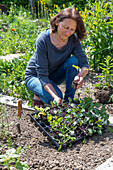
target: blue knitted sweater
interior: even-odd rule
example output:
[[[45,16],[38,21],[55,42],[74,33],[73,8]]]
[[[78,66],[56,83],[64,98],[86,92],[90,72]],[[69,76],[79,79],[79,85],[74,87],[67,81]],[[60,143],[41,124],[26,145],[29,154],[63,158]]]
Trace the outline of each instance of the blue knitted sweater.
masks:
[[[80,68],[84,67],[88,67],[88,64],[86,56],[82,49],[82,45],[81,44],[77,39],[76,35],[74,34],[69,37],[68,42],[65,46],[61,49],[56,48],[52,43],[50,39],[50,34],[49,36],[50,29],[48,29],[44,31],[37,37],[35,44],[35,52],[34,54],[30,59],[27,66],[25,73],[25,83],[34,76],[40,77],[39,78],[43,86],[48,83],[50,83],[49,76],[52,73],[69,57],[72,55],[73,55],[78,59],[79,65]]]

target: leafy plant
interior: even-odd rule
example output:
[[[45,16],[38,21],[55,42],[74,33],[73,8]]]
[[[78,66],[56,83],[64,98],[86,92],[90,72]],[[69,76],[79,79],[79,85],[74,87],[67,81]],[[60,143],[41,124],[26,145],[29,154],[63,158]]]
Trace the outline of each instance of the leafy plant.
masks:
[[[59,144],[60,146],[58,150],[60,150],[64,144],[64,146],[68,143],[72,144],[71,143],[71,142],[78,139],[83,138],[88,135],[92,136],[92,134],[97,132],[98,134],[102,134],[102,130],[103,126],[105,123],[106,120],[107,122],[107,128],[109,125],[109,119],[108,121],[109,116],[106,112],[106,110],[104,104],[100,110],[100,104],[98,103],[93,103],[91,98],[86,98],[85,96],[85,98],[80,100],[80,103],[76,103],[78,102],[76,98],[75,101],[75,103],[71,103],[71,101],[68,102],[70,103],[63,103],[62,105],[50,108],[46,110],[41,108],[41,112],[38,108],[39,114],[38,112],[39,117],[42,113],[45,117],[46,114],[47,119],[46,119],[49,123],[50,124],[50,128],[56,135],[57,136],[52,136],[54,140],[56,140]],[[35,114],[35,119],[37,116],[37,114]]]
[[[15,57],[12,61],[0,60],[0,64],[2,69],[1,69],[0,73],[1,79],[2,81],[1,86],[0,88],[3,94],[5,94],[10,95],[15,97],[19,97],[23,99],[27,99],[32,102],[32,98],[33,94],[26,88],[24,81],[25,71],[27,64],[28,61],[32,54],[33,53],[28,53],[28,51],[26,51],[25,55],[21,55],[18,59],[16,58]]]
[[[2,105],[4,104],[0,104],[0,138],[8,139],[7,138],[7,137],[10,133],[9,128],[10,125],[8,121],[8,116],[7,111],[5,107],[5,106]]]
[[[16,151],[13,147],[14,147],[14,144],[12,140],[11,133],[9,130],[9,127],[13,124],[15,123],[11,122],[13,123],[9,123],[8,118],[8,114],[6,108],[6,106],[2,104],[0,104],[0,139],[2,142],[1,141],[2,150],[5,146],[5,150],[7,147],[8,149],[5,154],[2,154],[0,156],[0,165],[7,167],[8,170],[15,165],[16,169],[25,169],[25,170],[29,169],[28,165],[26,165],[26,163],[20,161],[20,157],[19,155],[22,151],[22,150],[19,146]],[[25,149],[27,149],[26,147]],[[4,153],[4,149],[3,152]]]
[[[84,50],[86,51],[88,58],[90,69],[92,68],[93,69],[97,71],[99,70],[99,63],[102,62],[103,62],[103,60],[107,55],[112,56],[113,46],[113,40],[112,42],[113,36],[113,26],[112,28],[113,22],[112,18],[113,16],[113,10],[112,12],[113,1],[111,0],[104,0],[98,1],[100,0],[95,0],[95,2],[94,3],[90,3],[87,5],[82,13],[83,20],[87,30],[87,38],[83,43]]]
[[[26,50],[33,51],[34,51],[34,46],[37,35],[38,34],[44,29],[46,29],[48,26],[48,22],[46,22],[38,20],[35,22],[33,21],[29,11],[24,9],[22,6],[18,9],[15,5],[12,4],[10,8],[9,14],[8,16],[4,14],[5,15],[0,15],[0,19],[1,21],[6,23],[7,25],[7,26],[4,32],[4,28],[0,30],[0,55],[4,55],[12,53],[16,53],[25,52]]]
[[[15,161],[15,165],[16,169],[21,169],[28,170],[29,168],[29,167],[26,163],[22,162],[21,162],[19,157],[21,157],[15,152],[17,151],[13,148],[8,150],[7,150],[5,154],[1,155],[0,156],[0,164],[5,166],[8,170],[10,170],[11,167],[15,167],[11,165],[13,162],[13,165]]]
[[[100,69],[102,69],[102,71],[101,75],[95,76],[95,78],[99,78],[99,81],[102,83],[95,84],[95,87],[98,88],[103,88],[104,89],[108,87],[112,87],[113,89],[113,60],[110,56],[106,56],[108,57],[104,58],[105,62],[104,63],[100,63]]]

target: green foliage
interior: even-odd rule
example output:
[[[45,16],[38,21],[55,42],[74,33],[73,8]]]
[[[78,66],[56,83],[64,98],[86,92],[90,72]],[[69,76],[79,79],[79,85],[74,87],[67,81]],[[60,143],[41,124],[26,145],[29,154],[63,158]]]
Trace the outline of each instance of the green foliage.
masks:
[[[35,23],[32,21],[31,21],[30,17],[29,12],[28,12],[21,7],[19,11],[11,5],[10,11],[8,16],[4,18],[5,14],[1,16],[2,23],[3,22],[5,21],[8,25],[7,29],[5,31],[1,31],[0,38],[0,55],[5,55],[11,53],[15,53],[27,51],[25,50],[28,49],[31,51],[35,50],[34,49],[34,44],[38,33],[40,33],[40,29],[41,25],[39,22]]]
[[[48,21],[44,19],[39,20],[35,22],[33,22],[29,13],[29,11],[27,11],[22,7],[19,8],[19,11],[15,6],[11,5],[9,13],[8,17],[4,14],[0,17],[1,21],[0,22],[2,28],[2,22],[4,22],[8,24],[9,25],[2,29],[4,30],[0,30],[0,55],[4,55],[12,53],[16,53],[25,52],[25,56],[24,54],[17,59],[18,58],[13,59],[12,61],[0,60],[0,79],[1,77],[0,86],[0,91],[4,93],[2,94],[7,94],[16,97],[20,97],[20,98],[29,100],[29,104],[31,104],[33,95],[26,87],[24,83],[25,70],[27,65],[27,63],[30,58],[33,54],[35,49],[34,47],[37,36],[41,31],[45,30],[48,26]]]
[[[61,9],[64,8],[64,4],[66,8],[67,7],[69,6],[69,2],[70,3],[80,10],[84,10],[86,4],[88,4],[90,2],[94,2],[94,0],[88,0],[90,1],[86,0],[75,0],[77,1],[73,0],[49,0],[46,2],[45,0],[46,5],[47,3],[50,9],[51,7],[53,10],[54,4],[59,6]]]
[[[95,76],[95,78],[99,78],[99,79],[101,83],[97,84],[95,84],[96,89],[98,87],[99,89],[99,87],[104,89],[111,86],[112,88],[113,86],[113,59],[109,56],[107,56],[107,57],[103,59],[105,60],[104,63],[100,63],[100,69],[102,69],[102,71],[101,75]]]
[[[28,0],[23,0],[25,1],[19,0],[12,0],[14,1],[10,0],[2,0],[2,4],[5,4],[7,6],[7,10],[11,9],[10,8],[11,3],[13,3],[14,6],[14,4],[19,7],[22,5],[23,7],[27,7],[28,5]]]
[[[33,55],[34,51],[34,46],[37,35],[48,27],[49,27],[49,20],[43,19],[38,20],[35,22],[33,22],[29,10],[24,9],[21,5],[19,8],[11,4],[9,13],[8,17],[4,14],[0,16],[0,27],[3,29],[0,29],[0,55],[4,55],[12,53],[16,53],[25,52],[25,55],[11,61],[5,61],[0,60],[0,79],[1,77],[0,86],[0,90],[5,94],[11,95],[15,97],[20,97],[23,99],[29,100],[29,104],[31,104],[33,95],[26,87],[24,83],[24,75],[28,60]],[[82,12],[82,16],[84,20],[88,34],[87,38],[83,43],[83,47],[87,54],[90,68],[95,68],[95,70],[99,70],[99,62],[104,63],[104,59],[107,55],[112,56],[111,51],[113,50],[113,46],[112,37],[113,39],[112,30],[113,30],[112,23],[113,23],[112,18],[112,1],[106,2],[101,1],[97,1],[93,4],[91,4],[85,8],[84,12]],[[54,5],[54,11],[55,13],[59,12],[60,8],[59,6]],[[2,22],[8,23],[8,26],[2,26]],[[50,17],[53,15],[53,11],[50,11]],[[67,4],[72,6],[71,1]]]
[[[2,86],[0,87],[0,91],[4,92],[2,93],[4,94],[8,94],[15,97],[19,97],[20,98],[29,100],[29,102],[33,102],[29,99],[32,99],[33,95],[26,87],[24,81],[25,71],[27,64],[28,61],[32,54],[33,53],[26,52],[25,55],[18,57],[20,58],[15,58],[11,61],[6,61],[0,60],[0,64],[2,68],[2,72],[0,72],[0,77],[3,78],[2,81]]]
[[[113,18],[113,11],[112,7],[113,5],[113,1],[109,0],[109,1],[104,0],[100,1],[96,0],[94,3],[90,4],[87,6],[82,14],[83,19],[86,26],[87,34],[87,39],[83,42],[83,46],[87,53],[90,67],[91,68],[95,70],[99,70],[99,63],[102,62],[103,62],[105,56],[106,57],[108,55],[112,56],[113,46]]]
[[[0,140],[2,138],[7,139],[8,135],[10,134],[9,127],[10,126],[8,120],[8,116],[7,111],[5,107],[6,106],[3,106],[0,102]]]
[[[90,2],[94,2],[94,0],[88,0],[90,1],[86,0],[76,0],[76,3],[75,0],[42,0],[42,2],[43,2],[51,9],[53,9],[54,4],[58,5],[61,9],[63,5],[61,4],[65,4],[65,6],[68,6],[69,4],[70,1],[73,5],[74,3],[76,7],[80,9],[84,9],[86,3],[87,4]],[[29,6],[29,1],[27,0],[22,1],[20,0],[12,0],[14,1],[10,0],[2,0],[2,4],[4,4],[8,7],[6,8],[9,9],[12,1],[14,6],[14,4],[18,7],[22,6],[21,5],[26,8],[27,7]],[[37,2],[41,2],[41,0],[34,0],[36,6]]]
[[[7,150],[5,154],[1,155],[0,156],[0,164],[5,166],[8,170],[10,170],[11,167],[15,167],[10,165],[12,164],[10,163],[14,163],[15,161],[15,165],[16,169],[21,169],[28,170],[29,168],[29,167],[26,163],[22,162],[21,162],[19,157],[21,157],[15,152],[17,151],[13,148],[12,148],[8,150]]]
[[[75,140],[85,135],[89,135],[91,136],[96,132],[101,135],[102,133],[102,128],[105,123],[106,120],[107,122],[107,127],[109,127],[109,116],[106,112],[106,109],[104,104],[101,109],[99,103],[93,103],[91,98],[87,97],[83,98],[85,99],[81,99],[79,104],[71,103],[71,101],[70,100],[68,104],[64,103],[62,105],[54,107],[48,109],[38,108],[38,110],[36,106],[36,109],[40,112],[38,112],[38,116],[42,115],[41,114],[45,116],[46,115],[52,131],[56,133],[59,137],[60,138],[55,138],[57,137],[53,136],[53,139],[57,141],[61,147],[57,150],[61,150],[63,144],[64,146],[68,143],[70,143]],[[108,130],[109,130],[111,131],[112,130],[108,128]],[[37,115],[35,115],[35,119],[37,116]]]

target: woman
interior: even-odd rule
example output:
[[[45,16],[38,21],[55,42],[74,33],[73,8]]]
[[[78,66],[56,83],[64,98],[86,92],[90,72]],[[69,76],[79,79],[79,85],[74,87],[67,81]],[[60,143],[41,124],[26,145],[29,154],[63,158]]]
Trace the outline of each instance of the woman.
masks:
[[[52,18],[50,22],[50,29],[47,29],[38,36],[35,45],[35,53],[30,59],[27,66],[25,74],[25,81],[27,88],[31,90],[34,94],[33,105],[40,105],[44,103],[49,104],[54,100],[58,105],[62,103],[63,95],[61,91],[57,86],[65,81],[66,83],[66,87],[64,99],[67,102],[69,97],[73,100],[75,92],[75,90],[72,86],[72,81],[78,79],[77,89],[81,87],[83,83],[84,78],[88,72],[88,64],[86,56],[83,51],[80,41],[82,39],[86,36],[86,31],[83,23],[82,18],[77,10],[73,7],[74,8],[66,8]],[[81,72],[77,72],[79,71],[72,65],[78,66],[81,68]]]

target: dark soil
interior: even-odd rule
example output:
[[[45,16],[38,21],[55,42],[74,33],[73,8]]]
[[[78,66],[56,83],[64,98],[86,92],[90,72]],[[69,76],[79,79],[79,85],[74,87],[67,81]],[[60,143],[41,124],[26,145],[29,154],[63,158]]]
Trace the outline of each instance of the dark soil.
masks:
[[[86,143],[84,145],[81,140],[72,145],[72,147],[68,147],[63,149],[59,152],[51,141],[49,141],[47,137],[43,135],[43,133],[39,131],[38,127],[35,127],[34,123],[31,123],[29,115],[33,111],[23,110],[23,113],[20,121],[21,133],[22,134],[18,134],[17,128],[14,124],[10,129],[12,131],[13,139],[15,146],[20,146],[25,149],[25,146],[30,146],[30,148],[20,156],[22,161],[27,161],[27,163],[30,167],[30,170],[40,170],[38,169],[47,170],[77,170],[82,170],[82,169],[86,170],[90,169],[94,170],[96,167],[104,162],[113,155],[113,133],[111,133],[106,130],[104,130],[102,135],[100,135],[96,134],[91,137],[87,137],[86,139]],[[12,122],[12,121],[16,122],[17,120],[17,108],[11,107],[7,107],[7,109],[9,116],[9,121]],[[0,151],[2,152],[4,149]]]
[[[82,141],[79,141],[74,144],[70,147],[63,148],[61,151],[57,151],[56,147],[55,146],[52,142],[48,140],[47,136],[44,136],[42,132],[39,131],[38,127],[35,127],[34,123],[31,123],[30,119],[29,114],[33,113],[33,111],[23,110],[23,112],[22,116],[20,120],[21,134],[19,134],[16,125],[10,126],[10,130],[12,133],[14,143],[15,147],[22,146],[23,150],[23,154],[21,154],[21,161],[26,161],[30,168],[30,170],[93,170],[98,166],[104,162],[113,155],[113,133],[111,133],[106,130],[104,130],[102,135],[100,135],[96,134],[91,137],[87,137],[86,139],[86,143],[82,143]],[[77,91],[75,95],[77,97],[77,93],[80,93],[80,98],[89,96],[93,98],[96,103],[96,101],[94,95],[95,90],[93,86],[91,85],[95,83],[96,82],[93,82],[91,77],[89,75],[88,79],[86,79],[84,84],[82,88],[78,90]],[[9,122],[17,122],[17,108],[7,106],[7,110],[9,117]],[[113,107],[112,105],[108,105],[106,106],[107,110],[107,113],[113,116]],[[7,148],[5,143],[3,149],[0,145],[0,154],[6,150]],[[59,87],[61,88],[63,92],[65,89],[65,85],[61,86]],[[28,145],[30,148],[26,150],[24,150]],[[3,141],[0,142],[1,144]]]
[[[113,88],[111,87],[104,89],[99,89],[99,87],[95,93],[94,92],[95,98],[99,100],[99,103],[105,104],[107,103],[105,102],[110,103],[110,97],[113,93]],[[111,102],[113,103],[112,100]]]

